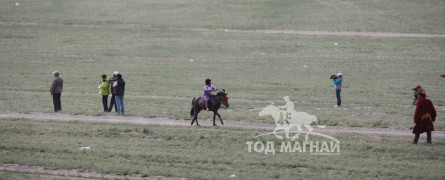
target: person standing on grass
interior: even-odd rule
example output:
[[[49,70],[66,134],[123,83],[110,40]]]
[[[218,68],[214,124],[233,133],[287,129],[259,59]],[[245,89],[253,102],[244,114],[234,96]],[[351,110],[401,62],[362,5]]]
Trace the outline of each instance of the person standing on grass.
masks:
[[[431,131],[434,131],[434,127],[433,122],[435,122],[436,116],[436,112],[434,107],[432,101],[426,98],[426,95],[424,91],[423,91],[419,93],[419,98],[417,102],[416,108],[414,116],[414,121],[415,125],[413,129],[413,134],[415,134],[415,138],[414,139],[413,144],[417,144],[418,141],[420,136],[423,132],[427,132],[427,143],[431,144],[432,142]]]
[[[336,93],[337,103],[335,107],[341,107],[341,93],[343,77],[342,78],[343,74],[342,73],[338,73],[334,79],[332,81],[335,86],[335,89]]]
[[[51,95],[53,96],[53,100],[54,110],[56,112],[58,112],[62,110],[61,105],[61,95],[63,87],[63,80],[60,76],[60,75],[59,71],[54,71],[53,74],[54,74],[54,78],[51,85],[50,90]]]
[[[110,91],[112,95],[111,98],[109,107],[108,112],[111,112],[113,108],[113,104],[114,105],[116,105],[115,98],[114,87],[112,86],[117,79],[117,74],[119,74],[118,71],[114,71],[113,73],[113,77],[110,80]],[[117,112],[117,107],[115,106],[115,112]]]
[[[108,79],[106,74],[102,74],[102,82],[100,82],[99,89],[100,89],[98,94],[102,96],[102,100],[104,111],[104,112],[108,112],[109,111],[108,106],[108,96],[110,93],[110,79]]]
[[[124,100],[125,86],[125,82],[123,79],[121,74],[117,74],[117,79],[114,83],[113,85],[113,89],[115,96],[116,106],[118,115],[124,115]]]

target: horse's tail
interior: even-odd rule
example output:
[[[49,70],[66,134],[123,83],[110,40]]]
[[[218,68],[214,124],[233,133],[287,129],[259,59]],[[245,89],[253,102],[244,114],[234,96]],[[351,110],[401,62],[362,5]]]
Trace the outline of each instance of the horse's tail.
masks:
[[[190,115],[191,115],[192,118],[194,115],[194,113],[195,111],[193,106],[191,109]]]
[[[191,104],[193,107],[194,104],[194,100],[195,102],[196,98],[195,96],[192,100]]]
[[[193,117],[195,112],[194,108],[194,104],[196,97],[194,97],[191,103],[192,106],[190,114],[192,118]]]

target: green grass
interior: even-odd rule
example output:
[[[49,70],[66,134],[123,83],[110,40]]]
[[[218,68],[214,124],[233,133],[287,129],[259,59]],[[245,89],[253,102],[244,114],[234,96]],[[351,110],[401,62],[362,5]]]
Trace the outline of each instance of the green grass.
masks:
[[[22,179],[42,180],[49,179],[56,180],[77,179],[75,178],[67,178],[50,176],[37,174],[29,174],[12,172],[0,171],[0,178],[5,179]]]
[[[382,178],[395,179],[412,179],[421,178],[442,179],[443,162],[445,155],[443,151],[445,144],[444,138],[433,138],[434,145],[427,145],[423,135],[419,144],[415,145],[410,144],[412,137],[387,136],[382,135],[372,136],[357,134],[337,134],[333,136],[341,142],[341,155],[333,155],[319,156],[305,153],[285,153],[269,154],[248,152],[246,141],[274,141],[277,147],[281,141],[272,136],[266,136],[262,138],[253,138],[253,136],[266,132],[262,131],[222,128],[159,126],[145,126],[126,124],[86,123],[77,121],[67,122],[15,120],[2,119],[0,123],[0,138],[3,142],[0,146],[0,163],[9,163],[55,167],[62,169],[75,169],[124,175],[135,174],[142,176],[149,176],[186,177],[194,179],[220,179],[235,174],[238,179],[267,179],[274,178],[291,179],[296,177],[300,178],[321,179],[327,176],[334,179]],[[92,151],[82,151],[78,149],[84,146],[91,146]],[[0,177],[10,177],[2,173]]]
[[[15,6],[16,1],[5,0],[1,2],[0,13],[0,21],[18,21],[47,22],[67,24],[141,24],[156,27],[224,29],[287,29],[310,30],[345,31],[399,32],[444,34],[445,30],[445,24],[442,19],[445,15],[443,8],[445,4],[442,0],[420,0],[406,1],[402,0],[386,1],[350,0],[314,1],[306,0],[302,1],[284,0],[251,0],[205,1],[195,0],[173,1],[146,1],[138,0],[127,2],[115,0],[98,0],[94,1],[84,0],[76,0],[72,1],[66,0],[54,1],[46,0],[21,2],[19,6]]]
[[[63,112],[71,114],[101,115],[101,101],[97,93],[97,82],[102,72],[110,73],[115,70],[122,72],[127,84],[125,103],[128,115],[151,117],[167,117],[177,119],[187,119],[192,97],[200,95],[204,78],[212,78],[216,87],[228,89],[232,111],[222,114],[225,119],[266,122],[272,122],[271,118],[258,118],[258,109],[267,106],[270,102],[283,103],[282,96],[290,96],[297,109],[316,115],[321,122],[332,125],[378,127],[408,128],[412,126],[412,116],[414,109],[410,106],[412,97],[411,88],[418,84],[422,84],[428,95],[438,107],[439,114],[436,126],[443,130],[445,126],[443,116],[440,115],[445,104],[443,96],[445,91],[442,87],[445,82],[439,75],[443,73],[445,50],[445,44],[442,38],[400,38],[275,35],[248,33],[228,33],[216,31],[202,32],[130,28],[118,29],[103,27],[83,27],[60,25],[41,25],[37,26],[1,26],[2,50],[0,80],[1,85],[0,109],[4,111],[36,112],[52,112],[51,96],[48,91],[51,79],[51,72],[57,69],[62,72],[65,84],[62,100]],[[332,108],[335,103],[334,91],[328,76],[341,70],[345,75],[343,95],[344,110]],[[340,45],[334,46],[334,41]],[[196,61],[190,62],[190,57]],[[210,114],[202,117],[209,118]],[[25,36],[30,38],[18,38]]]
[[[65,0],[51,1],[47,0],[20,2],[6,0],[0,4],[0,111],[52,113],[52,102],[48,91],[52,78],[51,71],[60,70],[65,83],[62,99],[63,113],[102,116],[101,99],[98,94],[97,82],[103,72],[110,74],[115,70],[121,71],[127,83],[125,99],[127,116],[164,117],[181,120],[189,120],[190,102],[193,97],[201,94],[204,79],[211,78],[216,86],[229,90],[230,109],[221,111],[222,119],[272,123],[271,117],[258,117],[258,111],[273,102],[277,105],[284,105],[283,96],[290,96],[297,109],[317,116],[321,124],[336,126],[369,127],[383,127],[407,129],[413,126],[412,87],[421,83],[437,108],[438,117],[434,127],[442,131],[445,127],[445,88],[445,80],[438,75],[445,73],[445,38],[399,37],[312,36],[257,33],[253,30],[288,30],[376,32],[445,34],[444,1],[437,0],[419,1],[349,1],[345,0],[323,1],[137,1],[98,0],[94,1]],[[247,154],[245,141],[260,132],[248,130],[151,126],[142,127],[134,125],[13,121],[1,120],[1,162],[93,170],[105,173],[175,176],[195,178],[225,178],[233,173],[242,178],[317,178],[330,172],[335,179],[347,177],[355,179],[362,178],[415,179],[420,174],[410,169],[419,169],[433,179],[441,179],[443,139],[438,139],[433,146],[410,146],[410,138],[398,137],[354,135],[338,135],[342,143],[342,155],[331,157]],[[345,74],[342,109],[332,108],[335,103],[334,90],[328,77],[340,71]],[[86,153],[78,152],[78,146],[93,145],[94,151]],[[200,118],[211,119],[211,113],[201,113]],[[16,174],[1,173],[0,178],[8,178]],[[224,31],[224,29],[245,30],[250,31]]]

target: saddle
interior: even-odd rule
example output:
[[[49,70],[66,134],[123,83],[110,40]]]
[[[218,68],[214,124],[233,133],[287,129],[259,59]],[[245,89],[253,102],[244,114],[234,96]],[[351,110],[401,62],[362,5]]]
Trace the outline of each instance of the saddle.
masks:
[[[194,97],[192,101],[192,106],[194,103],[200,106],[202,106],[202,104],[206,103],[205,97],[204,96],[200,96],[198,97]],[[204,108],[203,106],[202,108]]]

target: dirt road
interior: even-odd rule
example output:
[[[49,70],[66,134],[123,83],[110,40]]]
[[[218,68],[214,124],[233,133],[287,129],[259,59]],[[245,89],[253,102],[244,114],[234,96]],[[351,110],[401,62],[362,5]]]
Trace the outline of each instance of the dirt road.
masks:
[[[76,121],[93,122],[116,123],[124,123],[148,125],[159,125],[182,126],[190,126],[191,120],[177,120],[165,118],[151,118],[127,116],[114,116],[116,115],[98,116],[74,115],[58,113],[40,113],[36,112],[30,113],[4,112],[0,112],[0,119],[25,119],[41,121],[53,120],[56,121]],[[404,130],[397,129],[383,128],[354,127],[336,126],[328,126],[324,128],[320,128],[313,125],[314,132],[330,134],[349,133],[353,133],[375,135],[405,136],[413,136],[412,131],[408,129]],[[276,127],[274,124],[258,123],[230,120],[224,120],[225,124],[224,127],[244,129],[272,130]],[[212,121],[208,120],[200,120],[200,124],[203,126],[212,126]],[[445,132],[441,131],[434,131],[434,137],[445,137]]]
[[[28,22],[0,21],[0,25],[7,26],[38,26],[42,25],[49,26],[69,26],[74,27],[97,28],[106,28],[123,29],[121,28],[130,29],[167,29],[179,31],[206,32],[210,32],[215,31],[228,33],[232,32],[239,33],[249,33],[270,34],[293,35],[318,36],[348,36],[371,37],[382,37],[393,38],[404,37],[427,38],[445,38],[445,34],[437,34],[415,33],[407,33],[385,32],[365,32],[343,31],[314,31],[292,30],[276,30],[272,29],[254,30],[223,29],[216,29],[194,28],[174,28],[176,27],[166,28],[154,27],[150,25],[134,24],[93,24],[67,24],[63,23],[41,22]]]
[[[72,179],[70,180],[79,179],[122,179],[139,180],[143,179],[160,180],[182,180],[187,178],[165,177],[159,176],[141,177],[141,175],[128,175],[106,174],[96,172],[79,170],[74,169],[70,170],[56,168],[52,167],[40,166],[35,166],[12,164],[4,164],[0,163],[0,171],[17,173],[34,174],[38,174],[39,177],[44,179]]]

